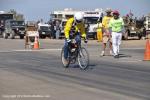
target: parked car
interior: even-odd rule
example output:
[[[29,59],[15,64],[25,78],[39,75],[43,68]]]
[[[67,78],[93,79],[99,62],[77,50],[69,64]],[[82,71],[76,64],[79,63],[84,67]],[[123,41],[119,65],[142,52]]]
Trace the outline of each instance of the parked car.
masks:
[[[3,38],[7,39],[8,38],[14,39],[16,37],[14,36],[19,36],[21,40],[22,39],[23,39],[25,35],[25,22],[23,20],[17,21],[12,19],[10,20],[6,20],[5,23],[5,31],[3,33]]]

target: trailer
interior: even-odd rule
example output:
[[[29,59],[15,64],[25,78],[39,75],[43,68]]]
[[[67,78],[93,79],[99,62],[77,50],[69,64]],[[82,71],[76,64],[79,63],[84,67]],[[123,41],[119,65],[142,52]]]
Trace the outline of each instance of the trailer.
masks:
[[[25,49],[29,49],[27,48],[32,49],[33,49],[35,40],[35,38],[38,38],[39,39],[38,27],[36,22],[34,21],[28,21],[26,25],[26,29],[25,42]]]

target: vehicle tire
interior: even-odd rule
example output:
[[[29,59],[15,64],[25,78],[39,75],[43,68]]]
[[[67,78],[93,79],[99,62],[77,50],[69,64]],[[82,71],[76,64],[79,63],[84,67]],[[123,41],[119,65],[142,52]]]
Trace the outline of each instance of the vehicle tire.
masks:
[[[24,39],[24,35],[20,35],[20,39]]]
[[[140,40],[142,38],[142,34],[138,34],[138,39]]]
[[[64,46],[61,51],[61,61],[62,63],[64,68],[68,68],[70,63],[69,59],[68,62],[68,64],[65,64],[64,61]]]
[[[95,34],[97,33],[93,34],[93,39],[96,40],[97,38],[97,34]]]
[[[4,37],[2,35],[2,33],[3,33],[0,29],[0,38]]]
[[[9,37],[11,38],[9,39],[14,39],[15,37],[15,32],[13,31],[11,32]]]
[[[88,68],[89,64],[89,55],[87,50],[83,47],[81,47],[78,55],[78,63],[80,67],[80,68],[84,70]]]
[[[41,39],[45,39],[47,37],[43,35],[40,35],[40,36]]]
[[[4,39],[7,39],[8,38],[8,34],[5,32],[2,33]]]
[[[45,37],[47,36],[43,36],[43,39],[47,38]]]
[[[123,37],[125,39],[123,40],[128,40],[128,33],[130,32],[126,31]]]

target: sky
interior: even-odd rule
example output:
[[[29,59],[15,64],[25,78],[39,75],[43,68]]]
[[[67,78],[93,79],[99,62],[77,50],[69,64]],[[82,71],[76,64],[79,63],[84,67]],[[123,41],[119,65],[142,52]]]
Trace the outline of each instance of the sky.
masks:
[[[122,16],[125,15],[130,12],[130,10],[132,11],[135,16],[136,17],[140,17],[149,13],[150,13],[150,0],[0,0],[0,11],[9,11],[10,9],[14,9],[18,12],[24,14],[26,20],[36,20],[34,21],[41,19],[41,18],[45,20],[43,21],[48,21],[50,17],[50,13],[54,11],[55,10],[62,10],[65,8],[71,8],[79,10],[93,10],[97,8],[101,8],[104,10],[107,8],[111,8],[111,9],[120,11],[120,13]]]

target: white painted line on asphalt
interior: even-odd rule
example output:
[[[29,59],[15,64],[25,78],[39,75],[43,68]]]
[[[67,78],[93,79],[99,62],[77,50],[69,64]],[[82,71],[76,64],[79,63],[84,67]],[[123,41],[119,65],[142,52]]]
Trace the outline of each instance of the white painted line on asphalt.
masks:
[[[55,48],[57,49],[38,49],[36,50],[32,49],[34,50],[30,49],[21,49],[7,50],[2,50],[0,51],[1,53],[4,52],[12,52],[19,51],[17,52],[21,51],[19,52],[24,51],[60,51],[62,49],[60,48],[61,49]],[[140,50],[145,48],[121,48],[121,50]],[[95,50],[93,49],[87,49],[90,50]]]
[[[7,53],[12,52],[12,50],[1,50],[0,53]]]
[[[24,49],[20,50],[11,50],[14,51],[60,51],[62,49],[38,49],[36,50],[32,49],[34,50],[30,49]]]
[[[121,48],[121,50],[139,50],[144,49],[146,48]]]
[[[15,52],[35,52],[33,51],[37,52],[40,51],[38,52],[43,51],[60,51],[62,49],[40,49],[36,50],[28,49],[19,49],[17,50],[1,50],[0,53]]]
[[[122,60],[118,60],[118,62],[128,62],[126,63],[130,62],[128,63],[133,62],[140,62],[144,60],[134,59],[120,59]]]

